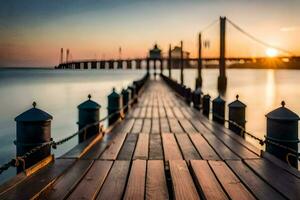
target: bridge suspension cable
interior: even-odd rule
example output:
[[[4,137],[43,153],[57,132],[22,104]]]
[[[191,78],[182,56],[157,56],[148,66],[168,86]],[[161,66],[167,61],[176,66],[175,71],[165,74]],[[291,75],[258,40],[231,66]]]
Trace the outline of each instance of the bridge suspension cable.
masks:
[[[214,25],[219,22],[219,19],[217,19],[213,21],[202,29],[200,32],[201,33],[202,33],[210,28]]]
[[[227,17],[227,21],[236,29],[245,35],[249,38],[253,40],[266,47],[275,49],[282,52],[286,53],[290,56],[291,56],[295,55],[293,53],[289,51],[273,45],[271,45],[259,39],[246,31],[237,25],[229,19]]]

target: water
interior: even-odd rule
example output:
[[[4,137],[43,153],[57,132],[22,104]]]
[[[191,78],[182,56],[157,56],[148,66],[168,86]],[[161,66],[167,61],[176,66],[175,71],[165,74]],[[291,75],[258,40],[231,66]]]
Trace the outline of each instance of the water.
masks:
[[[55,141],[77,131],[77,105],[86,100],[89,93],[92,94],[92,99],[101,104],[101,116],[106,116],[107,96],[115,86],[118,92],[122,87],[126,87],[134,80],[141,77],[146,71],[128,70],[117,70],[113,71],[105,70],[80,70],[76,71],[68,70],[0,70],[0,112],[0,165],[15,156],[15,146],[12,144],[15,139],[15,123],[14,118],[21,113],[30,108],[33,101],[37,102],[38,107],[52,114],[54,118],[52,122],[52,136]],[[298,87],[300,83],[300,71],[294,70],[253,70],[227,69],[228,85],[227,91],[224,97],[227,103],[235,100],[236,93],[240,95],[240,100],[244,102],[247,106],[246,117],[247,120],[246,129],[250,132],[261,138],[265,136],[266,123],[265,114],[274,109],[280,106],[282,100],[286,100],[286,106],[295,112],[300,114],[300,91]],[[203,89],[204,93],[208,93],[214,98],[218,95],[217,88],[218,69],[203,69]],[[184,71],[185,84],[194,89],[196,74],[196,70],[192,69],[188,69]],[[77,144],[77,137],[61,146],[54,152],[57,157]],[[15,174],[15,170],[13,168],[0,176],[0,182]],[[173,77],[179,80],[179,70],[173,70]],[[259,147],[257,142],[249,139],[249,141]]]
[[[298,70],[248,69],[228,69],[227,72],[228,86],[225,94],[223,97],[226,101],[226,105],[231,102],[234,101],[237,94],[239,95],[239,99],[247,105],[246,112],[246,121],[247,119],[246,127],[247,131],[263,139],[266,133],[266,120],[265,115],[274,109],[281,106],[281,102],[283,99],[286,103],[286,107],[290,109],[295,113],[300,114],[300,102],[299,104],[300,92],[299,88],[300,82],[300,71]],[[213,100],[218,96],[217,83],[217,78],[219,73],[218,69],[204,69],[202,74],[203,78],[203,90],[204,94],[209,93]],[[197,74],[195,69],[188,69],[184,71],[184,84],[194,89],[195,87],[195,81]],[[178,70],[172,72],[172,77],[179,81],[180,79],[180,71]],[[257,141],[255,141],[250,138],[245,138],[256,146],[260,148]],[[163,74],[168,75],[167,70]]]
[[[13,145],[16,133],[16,125],[14,118],[21,113],[32,107],[32,102],[37,101],[37,107],[46,111],[53,116],[52,127],[52,136],[54,140],[63,138],[77,131],[78,127],[76,123],[78,119],[78,113],[77,106],[87,99],[88,94],[92,94],[92,99],[101,104],[100,117],[107,116],[107,96],[111,91],[114,86],[119,93],[123,87],[127,87],[132,81],[140,78],[144,75],[145,71],[129,70],[117,70],[113,71],[105,70],[95,70],[91,71],[81,70],[74,71],[68,70],[0,70],[0,92],[1,96],[0,101],[0,164],[2,164],[15,156],[15,145]],[[54,152],[57,157],[76,145],[78,141],[77,137],[62,145]],[[0,176],[0,182],[15,174],[15,169],[11,168]]]

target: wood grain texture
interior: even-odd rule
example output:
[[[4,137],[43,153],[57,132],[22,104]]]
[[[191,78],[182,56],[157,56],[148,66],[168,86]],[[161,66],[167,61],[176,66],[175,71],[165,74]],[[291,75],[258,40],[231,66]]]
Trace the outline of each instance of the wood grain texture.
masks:
[[[173,190],[174,194],[174,198],[178,200],[183,200],[187,199],[192,200],[201,199],[198,195],[197,191],[192,178],[189,172],[186,162],[183,160],[173,160],[169,161],[171,177],[172,181]]]
[[[126,200],[132,199],[139,200],[143,200],[144,198],[145,190],[146,170],[146,161],[144,160],[136,160],[132,162],[132,165],[126,189],[125,194],[123,199]]]
[[[149,134],[140,133],[138,139],[137,144],[135,150],[133,158],[134,160],[137,159],[148,159],[149,143]]]
[[[131,160],[134,152],[138,137],[138,134],[128,134],[127,137],[117,158],[119,160]]]
[[[144,119],[144,121],[142,129],[142,133],[148,133],[148,135],[151,131],[151,119]]]
[[[183,154],[185,160],[197,160],[201,159],[201,158],[197,151],[190,140],[190,139],[187,134],[177,134],[175,135],[178,143],[180,147],[181,151]]]
[[[80,199],[94,199],[96,196],[99,190],[103,184],[105,179],[106,178],[111,167],[113,162],[111,161],[95,161],[92,166],[88,172],[80,182],[68,198],[73,200]]]
[[[108,200],[106,199],[113,200],[118,200],[122,199],[123,194],[126,184],[128,173],[129,173],[130,161],[115,161],[100,191],[97,196],[97,200]]]
[[[207,160],[220,160],[219,156],[216,153],[213,149],[203,137],[202,135],[198,134],[189,134],[189,136],[191,139],[191,140],[200,154],[202,158],[202,159]]]
[[[163,160],[163,149],[162,145],[161,136],[160,134],[150,134],[149,152],[149,159],[152,160]]]
[[[182,156],[179,148],[175,139],[174,135],[173,134],[169,134],[166,133],[162,134],[162,136],[163,146],[165,158],[166,161],[173,160],[182,160]]]
[[[155,199],[164,200],[169,199],[168,191],[166,181],[164,169],[164,164],[162,160],[149,160],[147,164],[147,170],[146,189],[146,200],[157,200]]]
[[[216,176],[231,199],[236,200],[241,200],[239,199],[248,200],[254,200],[255,198],[246,188],[234,174],[223,161],[209,161],[209,164],[213,170],[216,175]]]
[[[200,187],[203,195],[207,200],[224,200],[228,199],[227,195],[226,195],[211,169],[210,168],[207,162],[208,161],[200,160],[191,160],[191,165],[195,179],[197,183],[198,187]]]

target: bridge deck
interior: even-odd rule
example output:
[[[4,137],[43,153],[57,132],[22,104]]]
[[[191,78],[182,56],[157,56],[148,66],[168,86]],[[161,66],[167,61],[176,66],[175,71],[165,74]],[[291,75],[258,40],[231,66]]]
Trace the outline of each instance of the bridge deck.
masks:
[[[161,81],[150,81],[146,86],[137,106],[132,109],[129,115],[99,142],[94,145],[86,154],[77,159],[83,144],[78,146],[39,172],[19,181],[13,186],[0,189],[0,199],[25,199],[36,197],[50,199],[122,199],[197,199],[201,198],[212,199],[300,199],[300,175],[298,171],[272,161],[274,158],[268,159],[259,156],[260,151],[244,140],[222,126],[212,123],[198,112],[189,107],[178,97]]]

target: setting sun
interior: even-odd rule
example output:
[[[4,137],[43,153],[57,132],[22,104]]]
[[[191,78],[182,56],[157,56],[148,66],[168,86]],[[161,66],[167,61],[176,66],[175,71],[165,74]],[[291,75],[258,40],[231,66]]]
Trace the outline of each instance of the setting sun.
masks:
[[[278,51],[277,50],[272,48],[270,48],[266,49],[266,52],[265,52],[268,57],[274,57],[278,55]]]

